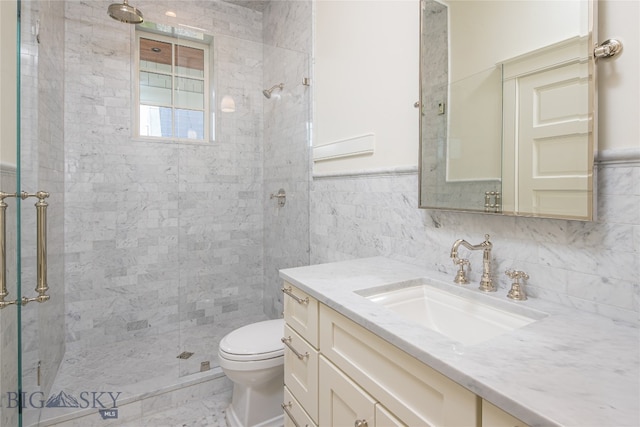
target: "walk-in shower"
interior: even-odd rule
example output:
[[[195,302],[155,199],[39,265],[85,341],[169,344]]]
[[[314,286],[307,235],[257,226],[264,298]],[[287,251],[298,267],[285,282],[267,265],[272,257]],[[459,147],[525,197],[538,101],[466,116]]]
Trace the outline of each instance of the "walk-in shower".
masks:
[[[272,93],[276,88],[280,90],[283,90],[284,86],[284,83],[280,83],[280,84],[275,85],[269,89],[267,89],[263,90],[263,95],[268,99],[270,99],[272,95]]]
[[[14,167],[0,161],[0,192],[41,189],[48,191],[48,279],[50,299],[46,304],[11,305],[0,311],[0,397],[0,423],[2,427],[30,426],[67,425],[100,426],[110,422],[102,417],[119,417],[115,424],[125,424],[142,411],[158,411],[185,403],[176,399],[210,399],[227,384],[217,359],[219,339],[242,325],[279,317],[282,310],[279,269],[309,264],[308,208],[310,91],[305,85],[288,84],[309,75],[310,54],[300,45],[285,47],[300,34],[288,34],[299,26],[284,26],[285,31],[269,37],[256,22],[261,11],[248,13],[244,2],[184,2],[177,17],[169,19],[162,3],[151,0],[122,0],[78,2],[67,0],[55,8],[43,8],[40,0],[21,0],[21,13],[13,12],[20,37],[15,61],[23,68],[9,87],[21,89],[20,121],[1,116],[2,129],[17,128],[21,131]],[[7,291],[13,299],[31,296],[38,280],[36,240],[37,212],[32,199],[18,201],[10,198],[7,219]],[[146,101],[170,124],[196,126],[192,115],[182,113],[196,103],[209,104],[203,118],[211,119],[212,131],[202,140],[137,136],[139,107],[135,94],[144,76]],[[270,2],[265,8],[265,22],[280,22],[299,2]],[[283,187],[293,197],[278,211],[265,201],[272,189]],[[284,82],[264,92],[274,98],[285,85],[291,102],[274,109],[261,91],[274,82]],[[165,43],[159,56],[142,56],[140,38]],[[181,25],[196,23],[211,37],[198,41]],[[117,21],[137,22],[143,10],[145,22],[139,27],[118,24],[106,16],[110,3]],[[167,23],[176,31],[169,35],[151,31],[151,23]],[[227,93],[235,99],[235,110],[223,112],[220,100]],[[97,406],[116,400],[120,411],[99,413]],[[21,390],[25,406],[21,412],[14,398]],[[103,395],[101,402],[86,402],[83,398]],[[40,40],[30,31],[40,22]],[[203,43],[212,55],[200,55]],[[2,7],[14,0],[0,1]]]

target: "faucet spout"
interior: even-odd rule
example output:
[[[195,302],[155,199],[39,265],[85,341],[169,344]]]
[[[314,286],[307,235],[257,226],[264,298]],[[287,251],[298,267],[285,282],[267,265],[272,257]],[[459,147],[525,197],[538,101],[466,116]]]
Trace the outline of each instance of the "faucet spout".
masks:
[[[487,292],[491,292],[496,291],[496,288],[492,281],[491,272],[491,252],[493,245],[489,240],[490,236],[486,233],[485,237],[485,241],[476,245],[472,245],[462,238],[455,241],[452,247],[450,255],[455,265],[459,265],[460,261],[458,257],[458,250],[460,246],[462,246],[470,250],[483,250],[483,272],[480,283],[480,290]]]
[[[459,239],[454,242],[454,243],[452,247],[450,256],[454,261],[454,265],[456,262],[457,257],[458,259],[458,250],[460,246],[464,246],[466,248],[470,250],[480,250],[484,249],[482,245],[484,244],[475,245],[471,245],[470,243],[463,239]]]

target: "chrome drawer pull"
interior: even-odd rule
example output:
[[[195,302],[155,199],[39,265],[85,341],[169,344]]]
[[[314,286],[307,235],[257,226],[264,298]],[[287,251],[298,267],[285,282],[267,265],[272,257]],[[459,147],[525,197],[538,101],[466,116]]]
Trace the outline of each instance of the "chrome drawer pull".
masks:
[[[363,419],[364,420],[356,420],[354,424],[354,427],[368,427],[368,425],[367,421]]]
[[[307,352],[306,351],[303,355],[295,349],[291,344],[292,338],[289,336],[288,338],[283,337],[281,340],[297,357],[299,360],[303,360],[304,358],[309,357],[309,353]]]
[[[289,410],[292,406],[292,404],[290,401],[286,404],[285,403],[281,404],[281,406],[284,411],[291,420],[295,426],[296,427],[300,427],[300,426],[292,414]],[[304,427],[308,427],[310,426],[306,423]]]
[[[308,297],[302,298],[299,297],[294,294],[293,295],[292,289],[291,287],[285,288],[284,287],[280,290],[283,290],[281,291],[295,300],[300,304],[307,304],[309,303],[309,299]]]

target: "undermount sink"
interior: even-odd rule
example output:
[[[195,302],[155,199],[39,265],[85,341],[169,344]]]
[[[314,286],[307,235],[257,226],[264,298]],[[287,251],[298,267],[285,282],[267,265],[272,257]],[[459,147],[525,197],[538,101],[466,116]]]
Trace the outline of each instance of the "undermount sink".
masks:
[[[422,279],[398,285],[356,292],[371,301],[395,312],[403,318],[416,323],[423,327],[437,332],[464,345],[470,345],[477,344],[534,322],[547,315],[546,314],[521,307],[512,307],[519,312],[509,311],[501,301],[483,302],[478,295],[461,295],[436,287],[426,279]]]

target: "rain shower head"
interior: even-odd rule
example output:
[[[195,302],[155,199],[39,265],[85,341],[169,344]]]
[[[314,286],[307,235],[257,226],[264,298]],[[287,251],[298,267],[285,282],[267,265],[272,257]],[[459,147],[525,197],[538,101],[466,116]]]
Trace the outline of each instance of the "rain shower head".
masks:
[[[272,98],[271,97],[272,92],[277,88],[279,88],[281,91],[284,87],[284,83],[279,83],[281,84],[275,85],[269,89],[267,89],[263,90],[263,95],[268,99]]]
[[[108,14],[114,19],[124,23],[138,24],[143,22],[143,15],[141,11],[134,7],[129,5],[127,0],[123,0],[123,4],[117,3],[111,4],[108,9]]]

